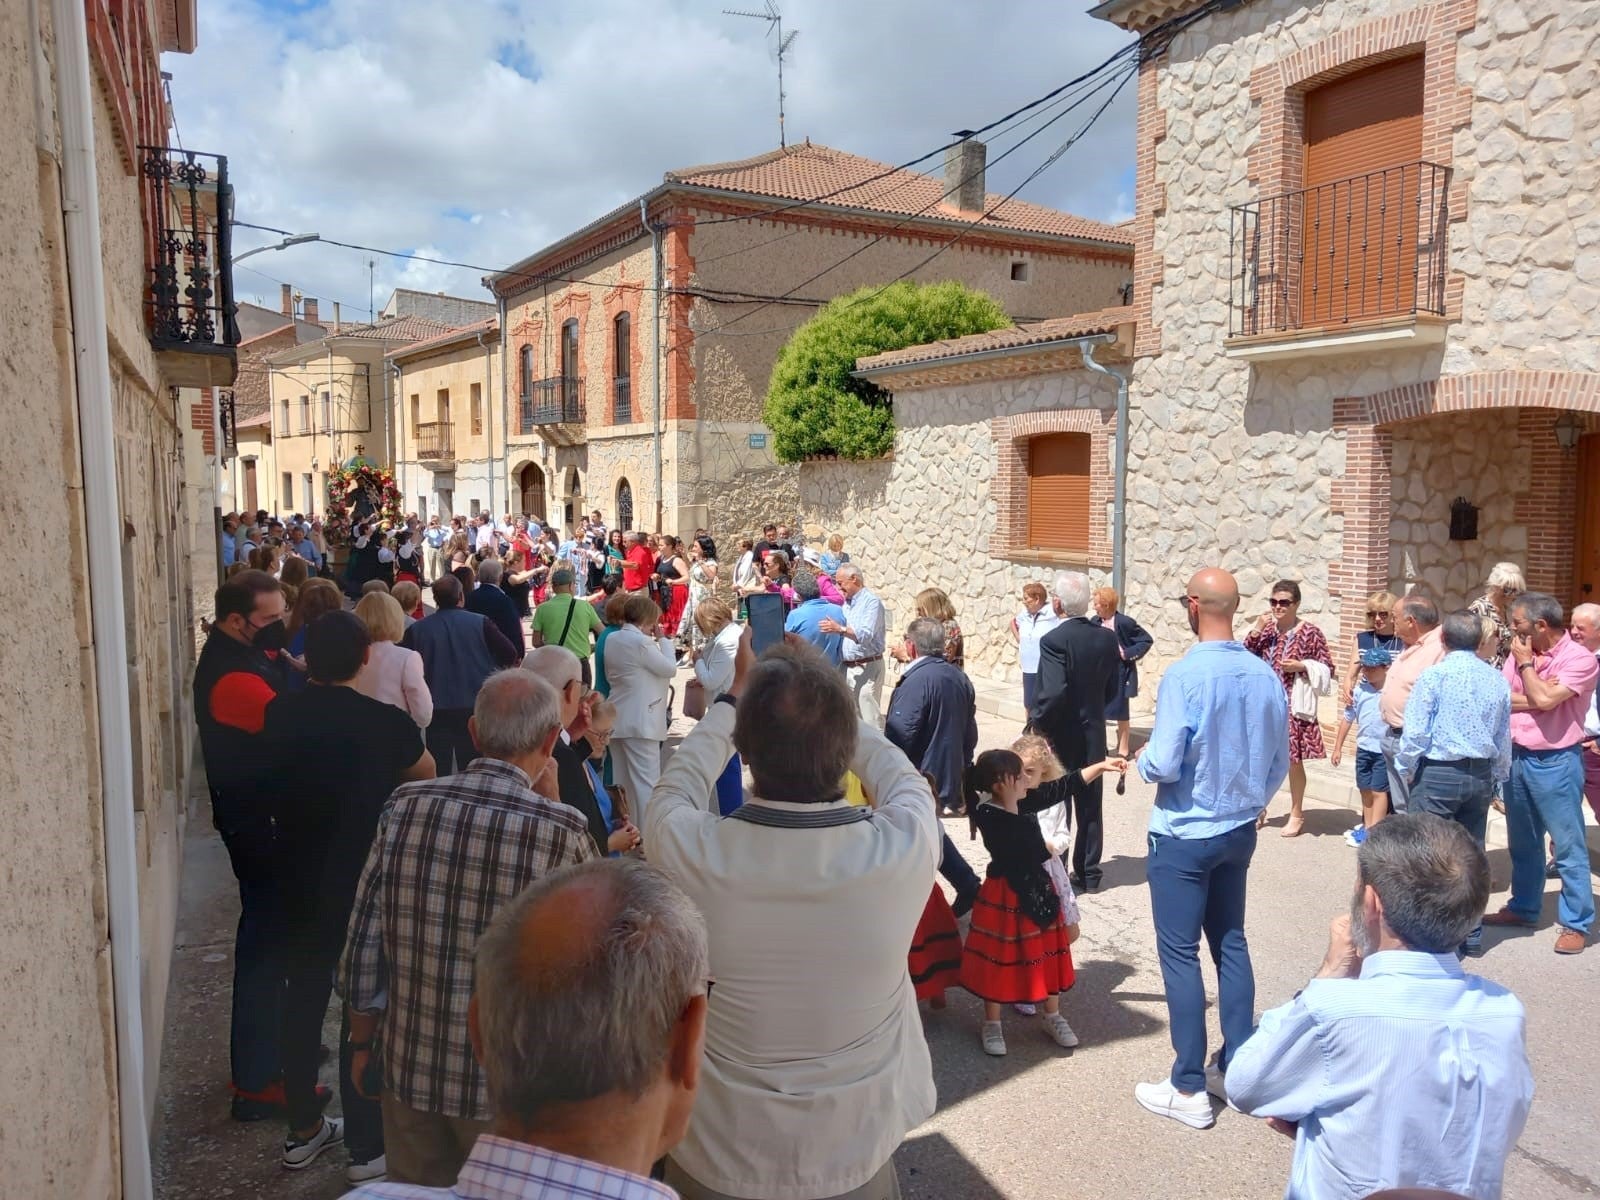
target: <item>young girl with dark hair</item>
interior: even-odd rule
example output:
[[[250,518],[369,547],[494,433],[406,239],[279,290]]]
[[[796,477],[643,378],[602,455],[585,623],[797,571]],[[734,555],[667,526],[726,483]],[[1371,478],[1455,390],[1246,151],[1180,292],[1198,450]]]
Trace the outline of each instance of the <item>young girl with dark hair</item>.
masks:
[[[1057,861],[1046,843],[1035,815],[1077,794],[1107,770],[1125,771],[1126,759],[1110,759],[1070,771],[1057,780],[1028,790],[1022,758],[1010,750],[983,752],[966,772],[965,788],[969,820],[992,856],[977,898],[962,959],[960,984],[986,1002],[982,1041],[985,1052],[999,1057],[1007,1053],[1000,1019],[1003,1004],[1043,1004],[1045,1032],[1059,1045],[1070,1049],[1079,1040],[1060,1011],[1060,994],[1072,986],[1075,976],[1070,949],[1078,934],[1078,915],[1070,890],[1055,883],[1048,865]]]

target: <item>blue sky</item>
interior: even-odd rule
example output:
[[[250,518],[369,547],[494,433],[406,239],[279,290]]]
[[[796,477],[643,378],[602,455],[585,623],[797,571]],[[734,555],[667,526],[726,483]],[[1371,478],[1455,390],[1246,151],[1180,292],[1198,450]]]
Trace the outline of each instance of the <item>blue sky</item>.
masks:
[[[775,65],[762,23],[722,15],[723,0],[451,0],[201,0],[199,49],[193,56],[166,56],[185,145],[229,155],[239,220],[494,267],[505,266],[656,184],[667,169],[758,154],[777,145]],[[789,133],[887,162],[904,162],[943,144],[954,130],[983,125],[1087,69],[1127,42],[1128,36],[1071,5],[1024,0],[991,5],[962,0],[784,0],[785,30],[800,30],[785,71]],[[1023,192],[1023,198],[1117,221],[1131,215],[1134,88],[1131,83],[1083,141]],[[371,255],[314,245],[254,257],[239,270],[239,293],[275,305],[280,279],[349,311],[366,311]],[[395,285],[482,296],[478,272],[379,258],[374,273],[378,304]],[[1077,124],[1082,109],[999,163],[989,175],[990,190],[1007,192],[1035,168]],[[276,239],[240,230],[241,249]]]

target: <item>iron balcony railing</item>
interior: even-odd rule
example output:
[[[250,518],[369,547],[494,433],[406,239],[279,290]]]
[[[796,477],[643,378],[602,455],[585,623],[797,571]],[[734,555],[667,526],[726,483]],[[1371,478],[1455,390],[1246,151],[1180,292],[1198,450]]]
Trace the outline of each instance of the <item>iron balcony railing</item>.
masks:
[[[236,347],[240,341],[232,273],[231,230],[233,196],[225,157],[171,147],[140,147],[145,210],[151,224],[147,305],[151,342],[159,349]]]
[[[532,382],[532,390],[520,396],[520,430],[522,434],[530,434],[539,426],[558,424],[581,424],[585,421],[584,382],[583,378],[568,376],[556,376]]]
[[[1233,207],[1231,211],[1229,334],[1234,337],[1318,329],[1422,313],[1444,315],[1448,205],[1451,168],[1428,162],[1414,162]]]
[[[614,380],[613,389],[614,394],[613,413],[613,424],[626,424],[632,422],[631,389],[631,379],[627,377],[619,377]]]
[[[449,422],[419,423],[416,430],[417,455],[418,461],[454,461],[454,449],[453,423]]]

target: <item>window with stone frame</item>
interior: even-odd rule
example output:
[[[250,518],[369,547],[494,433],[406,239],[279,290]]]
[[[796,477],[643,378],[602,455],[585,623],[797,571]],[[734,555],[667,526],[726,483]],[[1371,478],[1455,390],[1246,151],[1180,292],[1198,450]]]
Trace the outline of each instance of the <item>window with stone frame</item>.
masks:
[[[625,311],[617,314],[613,322],[613,423],[626,424],[632,421],[631,385],[632,330],[630,314]]]
[[[1091,434],[1079,432],[1042,433],[1027,440],[1026,449],[1027,479],[1027,544],[1029,549],[1087,554],[1091,545]]]
[[[471,383],[470,388],[470,415],[471,435],[476,436],[482,436],[483,428],[482,391],[480,383]]]

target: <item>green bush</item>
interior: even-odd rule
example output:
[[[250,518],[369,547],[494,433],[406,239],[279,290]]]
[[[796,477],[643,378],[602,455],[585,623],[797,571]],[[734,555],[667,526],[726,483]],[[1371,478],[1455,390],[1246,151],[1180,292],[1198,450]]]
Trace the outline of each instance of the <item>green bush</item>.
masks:
[[[763,414],[773,433],[775,455],[786,464],[819,454],[851,459],[877,459],[893,450],[894,427],[889,393],[874,384],[851,376],[858,358],[938,340],[985,332],[1012,324],[994,298],[954,281],[923,285],[901,281],[882,288],[869,287],[834,299],[794,332],[775,361]]]

